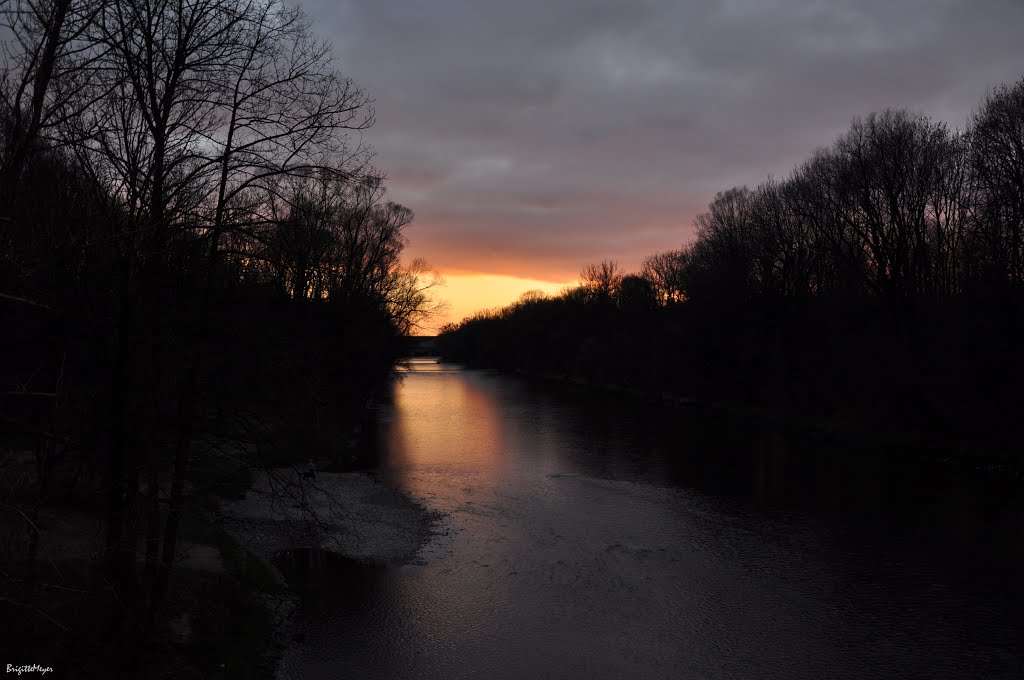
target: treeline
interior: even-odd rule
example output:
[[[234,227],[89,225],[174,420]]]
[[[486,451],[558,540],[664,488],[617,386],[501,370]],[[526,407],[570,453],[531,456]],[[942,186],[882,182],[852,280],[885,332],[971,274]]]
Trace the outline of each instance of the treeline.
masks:
[[[312,432],[361,419],[364,405],[391,370],[403,336],[430,310],[426,290],[434,282],[424,262],[400,263],[412,212],[386,200],[383,178],[372,166],[360,133],[374,121],[370,97],[335,68],[329,45],[314,35],[302,13],[275,0],[2,0],[10,38],[0,82],[0,540],[3,575],[0,608],[6,648],[24,653],[23,663],[45,662],[65,675],[143,677],[148,642],[164,611],[188,497],[210,485],[204,473],[218,444],[223,468],[225,437],[239,435],[239,422],[259,423],[270,431]],[[239,441],[227,456],[236,467],[259,465]],[[67,528],[100,532],[95,546]]]
[[[640,272],[628,274],[609,261],[585,268],[579,285],[552,299],[532,293],[508,308],[480,315],[446,329],[439,341],[445,356],[474,363],[545,374],[644,393],[760,407],[899,435],[928,445],[979,444],[990,454],[1016,456],[1022,371],[1024,269],[1024,80],[987,95],[962,132],[918,114],[891,110],[857,119],[830,147],[821,149],[784,179],[770,178],[752,190],[744,186],[719,193],[695,222],[695,238],[678,249],[646,257]]]

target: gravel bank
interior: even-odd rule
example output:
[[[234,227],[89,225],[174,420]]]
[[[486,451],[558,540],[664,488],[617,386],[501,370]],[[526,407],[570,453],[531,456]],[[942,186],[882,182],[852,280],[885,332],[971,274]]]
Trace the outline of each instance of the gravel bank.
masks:
[[[339,473],[316,473],[314,477],[305,476],[300,468],[274,470],[261,474],[244,499],[224,504],[225,529],[252,553],[268,560],[281,551],[299,548],[321,548],[358,561],[389,564],[415,564],[419,550],[430,541],[441,515],[430,512],[399,491],[388,487],[371,474],[357,472]]]

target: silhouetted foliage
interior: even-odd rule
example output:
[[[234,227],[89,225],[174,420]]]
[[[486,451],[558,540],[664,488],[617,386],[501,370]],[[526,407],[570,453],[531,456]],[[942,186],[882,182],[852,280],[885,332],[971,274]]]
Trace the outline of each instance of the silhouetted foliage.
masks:
[[[427,289],[437,281],[423,262],[400,263],[412,211],[385,200],[384,179],[368,165],[369,151],[355,136],[373,122],[369,97],[334,68],[329,46],[314,36],[301,12],[274,1],[199,0],[156,6],[127,0],[99,3],[3,0],[2,10],[15,39],[0,82],[0,323],[0,529],[5,580],[0,604],[9,642],[31,655],[35,647],[87,678],[119,663],[125,676],[141,677],[142,659],[170,587],[189,486],[203,486],[202,470],[225,459],[213,444],[241,420],[302,433],[302,443],[325,455],[365,418],[365,406],[386,380],[401,349],[400,341],[431,309]],[[61,507],[103,539],[73,559],[63,554],[70,537],[48,529]]]
[[[579,286],[553,299],[526,299],[497,313],[480,315],[445,330],[438,342],[444,355],[454,359],[629,390],[650,396],[752,405],[825,422],[852,425],[946,448],[963,444],[986,447],[986,456],[1017,456],[1019,398],[1015,394],[1024,372],[1018,346],[1024,338],[1021,228],[1024,224],[1024,80],[987,96],[963,133],[917,114],[891,110],[857,119],[830,147],[821,149],[784,179],[771,178],[754,188],[738,187],[719,193],[695,220],[695,238],[679,249],[646,257],[639,275],[627,275],[610,261],[585,268]]]

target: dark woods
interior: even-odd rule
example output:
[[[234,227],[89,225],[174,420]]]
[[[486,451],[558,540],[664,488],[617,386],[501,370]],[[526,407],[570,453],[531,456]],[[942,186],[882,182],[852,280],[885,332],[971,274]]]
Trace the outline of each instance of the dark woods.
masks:
[[[965,446],[1016,466],[1022,365],[1024,270],[1024,83],[987,95],[963,133],[905,111],[888,111],[857,120],[831,147],[819,150],[786,179],[770,179],[753,189],[735,188],[718,194],[696,223],[696,238],[680,249],[647,257],[640,273],[626,275],[611,261],[584,269],[580,285],[555,298],[527,294],[518,304],[449,327],[439,343],[447,356],[465,361],[632,390],[641,394],[745,405],[946,449]]]
[[[404,267],[399,260],[412,212],[385,200],[384,186],[359,135],[374,119],[369,96],[335,70],[329,47],[312,34],[302,14],[273,0],[186,0],[177,2],[5,0],[1,4],[12,40],[0,88],[0,549],[4,648],[22,654],[2,661],[50,665],[60,674],[144,676],[147,648],[164,610],[189,499],[210,482],[211,442],[238,435],[242,422],[303,432],[308,446],[320,430],[359,421],[366,401],[392,368],[400,340],[428,310],[426,289],[435,282],[423,262]]]

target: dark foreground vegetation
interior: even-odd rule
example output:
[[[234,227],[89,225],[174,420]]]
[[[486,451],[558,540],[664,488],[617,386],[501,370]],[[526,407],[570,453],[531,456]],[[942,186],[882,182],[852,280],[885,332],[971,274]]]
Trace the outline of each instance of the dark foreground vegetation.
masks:
[[[443,331],[438,343],[443,354],[452,359],[630,390],[645,395],[739,405],[888,437],[950,453],[951,448],[1020,469],[1020,392],[1024,368],[1024,89],[1024,81],[988,94],[963,131],[954,131],[919,114],[892,110],[855,120],[831,147],[820,149],[786,179],[771,178],[755,188],[734,188],[719,194],[696,220],[696,238],[679,249],[647,257],[640,272],[628,275],[610,261],[585,268],[578,286],[551,298],[531,293],[507,308],[479,315]]]
[[[310,32],[303,15],[272,0],[187,0],[169,3],[136,1],[2,0],[0,6],[13,38],[0,81],[0,624],[4,664],[49,666],[57,677],[251,677],[265,669],[269,623],[250,593],[269,581],[211,520],[219,498],[244,491],[251,473],[294,457],[341,457],[365,416],[365,405],[389,374],[404,336],[426,311],[430,275],[422,263],[399,263],[411,211],[385,200],[383,182],[359,136],[374,117],[367,94],[334,69],[329,47]],[[176,567],[183,545],[209,545],[227,562],[227,571],[183,570]],[[192,608],[190,650],[176,649],[172,623]]]

